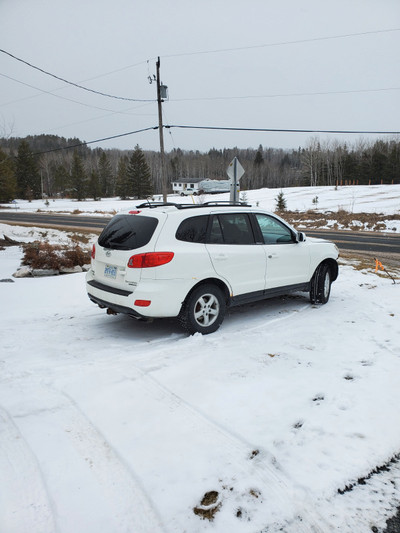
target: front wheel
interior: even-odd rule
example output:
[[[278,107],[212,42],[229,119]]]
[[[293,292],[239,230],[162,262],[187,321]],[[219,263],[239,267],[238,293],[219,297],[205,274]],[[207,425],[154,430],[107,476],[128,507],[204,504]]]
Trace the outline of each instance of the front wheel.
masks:
[[[310,300],[312,304],[324,304],[328,302],[330,295],[332,279],[331,278],[331,271],[328,264],[321,263],[317,268],[311,280],[310,296]]]
[[[221,324],[224,318],[226,310],[226,304],[224,296],[222,292],[216,285],[210,284],[204,284],[195,289],[188,297],[183,306],[179,318],[180,324],[188,333],[193,334],[197,332],[203,334],[207,334],[215,332]]]

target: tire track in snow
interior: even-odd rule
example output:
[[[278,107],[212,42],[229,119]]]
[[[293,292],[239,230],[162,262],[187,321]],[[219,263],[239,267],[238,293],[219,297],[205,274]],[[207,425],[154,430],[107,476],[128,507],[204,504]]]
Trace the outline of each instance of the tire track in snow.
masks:
[[[274,523],[278,529],[283,524],[285,528],[292,527],[296,533],[302,531],[309,533],[322,531],[317,524],[320,520],[316,513],[312,513],[307,509],[313,509],[314,505],[300,489],[292,487],[286,476],[275,466],[270,466],[267,462],[262,460],[262,455],[266,456],[268,462],[272,465],[274,461],[274,457],[266,452],[250,462],[249,458],[256,447],[199,410],[169,389],[152,376],[151,372],[170,365],[166,364],[154,366],[154,359],[147,354],[133,360],[137,363],[145,362],[150,363],[151,368],[144,370],[129,360],[129,377],[121,376],[123,381],[142,381],[147,392],[161,404],[165,403],[169,404],[169,410],[176,418],[191,421],[195,420],[198,432],[209,434],[209,440],[216,447],[224,451],[229,457],[230,462],[234,464],[239,473],[240,477],[244,480],[253,475],[262,486],[264,494],[268,494],[269,503],[275,509],[281,509],[281,516],[289,517],[280,524]],[[300,310],[296,310],[279,317],[273,316],[250,328],[252,330],[265,329],[265,326],[290,319]],[[119,373],[120,362],[128,363],[128,358],[125,356],[113,358],[112,365],[113,370]],[[110,370],[109,361],[101,361],[99,365]],[[164,339],[158,339],[153,345],[160,353],[157,345],[164,342]],[[308,304],[301,307],[300,311],[312,310]],[[140,343],[141,347],[150,347],[148,343]],[[165,346],[160,357],[165,358]],[[169,336],[165,341],[170,340]]]
[[[6,443],[6,450],[0,456],[0,487],[3,492],[7,491],[7,498],[0,497],[0,525],[3,518],[7,521],[11,512],[16,526],[0,528],[1,533],[42,533],[68,532],[77,530],[104,533],[115,531],[123,533],[165,533],[157,510],[131,470],[68,395],[56,390],[50,385],[30,381],[26,388],[20,383],[18,392],[23,397],[33,397],[32,405],[14,408],[14,423],[9,413],[7,417],[0,411],[1,430],[0,435],[1,441]],[[51,506],[47,504],[44,492],[32,465],[40,465],[39,470],[48,494],[55,495]],[[1,478],[7,482],[14,478],[20,481],[11,492],[8,487],[1,488]],[[20,439],[26,449],[14,451],[14,439]],[[22,505],[27,511],[19,516]],[[8,509],[2,509],[2,501],[6,504]]]
[[[253,475],[262,486],[262,495],[268,495],[268,505],[274,509],[275,522],[268,524],[266,531],[274,531],[267,528],[276,527],[278,532],[280,527],[284,527],[283,531],[297,533],[324,533],[318,524],[321,520],[316,512],[311,512],[307,509],[314,509],[314,505],[303,492],[289,485],[286,476],[279,472],[279,466],[269,466],[274,464],[274,457],[266,452],[260,455],[266,455],[268,462],[258,458],[251,459],[255,446],[199,410],[165,386],[152,376],[132,364],[132,368],[139,373],[138,379],[145,383],[146,390],[161,402],[169,404],[170,412],[179,419],[196,420],[197,431],[211,435],[210,440],[214,447],[224,451],[224,455],[235,468],[235,475],[246,481],[249,476]],[[277,516],[276,509],[280,510],[281,516]]]
[[[54,518],[54,510],[37,459],[28,444],[8,413],[4,408],[0,406],[0,531],[6,533],[54,533],[58,530]]]
[[[119,517],[118,531],[141,533],[161,533],[165,531],[159,514],[145,490],[141,485],[131,468],[127,465],[117,452],[93,424],[69,395],[63,392],[63,396],[69,403],[67,415],[67,428],[66,432],[73,445],[89,466],[101,487],[106,493],[107,502],[111,503],[114,510],[113,515]]]

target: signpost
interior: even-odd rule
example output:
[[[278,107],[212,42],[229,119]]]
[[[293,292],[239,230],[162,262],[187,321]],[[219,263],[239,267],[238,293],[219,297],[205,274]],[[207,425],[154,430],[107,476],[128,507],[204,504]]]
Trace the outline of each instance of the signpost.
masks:
[[[239,161],[236,156],[228,166],[227,173],[230,179],[230,201],[233,203],[237,203],[239,200],[239,194],[240,190],[239,181],[245,172]]]

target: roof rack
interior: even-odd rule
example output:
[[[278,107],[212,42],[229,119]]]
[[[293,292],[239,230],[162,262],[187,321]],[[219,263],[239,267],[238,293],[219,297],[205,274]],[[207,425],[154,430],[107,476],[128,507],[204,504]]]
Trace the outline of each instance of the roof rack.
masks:
[[[173,206],[177,207],[179,205],[178,204],[170,202],[152,202],[148,201],[139,205],[136,205],[137,208],[146,208],[144,207],[153,208],[167,206]]]
[[[251,205],[245,202],[241,202],[221,201],[210,201],[203,204],[201,205],[206,206],[224,206],[229,207],[233,206],[238,207],[251,207]]]
[[[135,207],[140,208],[149,208],[166,207],[170,206],[174,207],[178,209],[186,209],[208,207],[251,207],[251,205],[244,202],[217,201],[216,201],[211,201],[201,204],[184,204],[169,202],[146,202]]]

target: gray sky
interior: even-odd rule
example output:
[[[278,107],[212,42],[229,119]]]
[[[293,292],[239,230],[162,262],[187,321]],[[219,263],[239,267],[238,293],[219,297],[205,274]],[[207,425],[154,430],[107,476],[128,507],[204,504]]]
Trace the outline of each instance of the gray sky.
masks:
[[[135,102],[112,99],[84,91],[47,76],[0,52],[0,134],[19,136],[47,133],[89,141],[157,125],[156,85],[148,83],[148,76],[155,74],[157,56],[161,57],[161,79],[169,87],[169,100],[163,104],[164,124],[283,129],[400,131],[400,31],[386,31],[400,28],[400,0],[245,0],[205,0],[196,2],[185,0],[0,0],[0,48],[55,75],[101,92],[151,102]],[[295,148],[305,145],[313,134],[228,132],[172,129],[165,131],[165,150],[178,148],[205,151],[213,147],[270,147]],[[158,131],[150,131],[104,142],[91,146],[130,149],[138,144],[145,149],[159,149]],[[374,139],[369,135],[344,136],[319,134],[321,142],[329,138],[356,142],[359,138]]]

